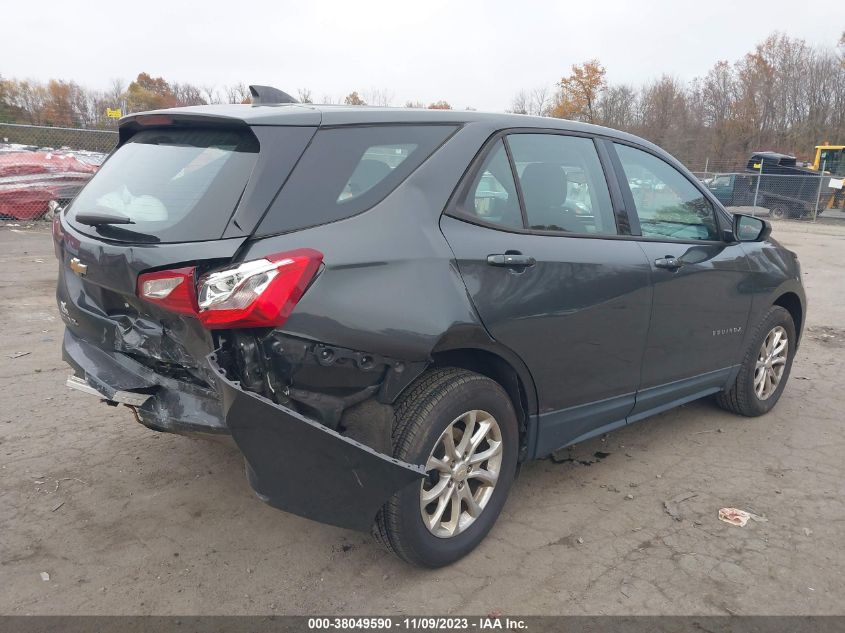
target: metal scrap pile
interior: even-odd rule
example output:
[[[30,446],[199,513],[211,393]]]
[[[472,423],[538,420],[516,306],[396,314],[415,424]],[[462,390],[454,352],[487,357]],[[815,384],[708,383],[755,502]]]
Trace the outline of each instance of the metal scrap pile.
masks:
[[[51,200],[56,200],[62,203],[69,201],[96,172],[105,158],[105,154],[94,152],[44,148],[15,144],[0,144],[0,218],[9,217],[21,220],[35,219],[44,215]]]

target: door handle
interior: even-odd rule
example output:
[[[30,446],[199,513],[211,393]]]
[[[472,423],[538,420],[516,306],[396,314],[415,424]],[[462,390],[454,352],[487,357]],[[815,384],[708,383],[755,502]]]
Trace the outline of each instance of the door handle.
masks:
[[[519,253],[507,253],[503,254],[498,254],[488,255],[487,260],[488,265],[512,268],[524,268],[533,266],[536,262],[535,258]]]
[[[683,266],[683,261],[673,256],[666,255],[668,256],[656,259],[654,262],[655,267],[662,268],[674,271],[678,269]]]

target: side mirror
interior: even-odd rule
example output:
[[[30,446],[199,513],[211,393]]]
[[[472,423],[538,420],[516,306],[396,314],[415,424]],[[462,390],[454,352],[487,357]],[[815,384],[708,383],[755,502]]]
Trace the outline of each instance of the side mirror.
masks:
[[[61,212],[62,209],[59,202],[55,200],[49,200],[47,207],[47,211],[45,217],[48,219],[52,219],[56,214]]]
[[[736,214],[733,221],[733,235],[735,239],[741,242],[748,242],[763,241],[768,238],[771,233],[771,224],[766,220],[748,215]]]

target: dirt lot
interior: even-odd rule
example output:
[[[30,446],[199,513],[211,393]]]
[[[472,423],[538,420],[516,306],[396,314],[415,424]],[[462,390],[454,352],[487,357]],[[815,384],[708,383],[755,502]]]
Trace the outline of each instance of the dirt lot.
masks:
[[[157,434],[136,424],[127,408],[109,408],[64,386],[68,370],[60,359],[61,323],[52,297],[56,266],[46,226],[3,226],[0,235],[0,614],[162,614],[331,613],[354,614],[488,613],[496,609],[506,614],[845,614],[845,391],[842,387],[845,350],[845,224],[776,224],[775,236],[800,253],[810,302],[808,326],[789,384],[777,409],[761,419],[739,419],[703,400],[577,447],[568,462],[539,461],[525,466],[499,522],[483,545],[462,562],[440,571],[414,570],[380,550],[364,535],[317,524],[266,507],[249,492],[238,451],[226,444]],[[739,529],[717,521],[717,510],[726,505],[750,510],[763,518]],[[676,505],[679,522],[666,513],[663,502],[694,494]]]

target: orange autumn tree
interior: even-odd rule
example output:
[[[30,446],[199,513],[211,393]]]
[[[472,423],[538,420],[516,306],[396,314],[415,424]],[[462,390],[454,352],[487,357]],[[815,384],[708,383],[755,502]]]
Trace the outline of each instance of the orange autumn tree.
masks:
[[[606,70],[598,60],[594,59],[580,64],[574,64],[571,68],[571,74],[562,78],[557,85],[559,89],[550,114],[555,117],[577,120],[592,123],[595,118],[595,110],[599,95],[607,86],[605,78]]]

